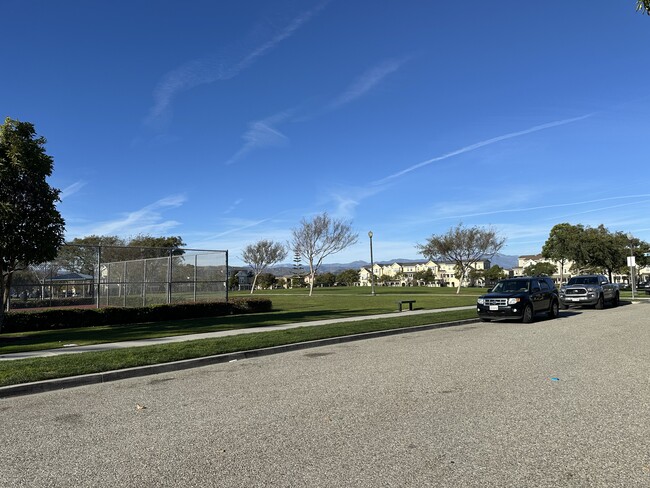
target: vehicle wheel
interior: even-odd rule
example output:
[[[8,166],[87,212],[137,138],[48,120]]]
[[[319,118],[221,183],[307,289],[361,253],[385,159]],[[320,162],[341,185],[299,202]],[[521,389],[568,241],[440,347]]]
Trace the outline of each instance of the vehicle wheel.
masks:
[[[612,304],[615,308],[616,307],[620,304],[620,296],[618,292],[615,295],[614,300],[613,298]]]
[[[604,308],[604,299],[602,293],[599,297],[597,302],[595,306],[596,309],[600,310]]]
[[[533,321],[533,310],[531,305],[526,305],[523,313],[522,320],[523,323],[532,323]]]
[[[553,300],[549,311],[548,316],[551,319],[555,319],[558,317],[559,313],[559,305],[557,301]]]

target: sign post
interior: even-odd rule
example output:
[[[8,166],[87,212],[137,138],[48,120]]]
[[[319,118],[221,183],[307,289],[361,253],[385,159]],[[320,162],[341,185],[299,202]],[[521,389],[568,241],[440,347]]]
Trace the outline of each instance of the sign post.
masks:
[[[632,291],[632,299],[636,298],[635,297],[635,265],[636,267],[635,260],[635,256],[632,255],[627,257],[627,263],[630,268],[631,289]]]

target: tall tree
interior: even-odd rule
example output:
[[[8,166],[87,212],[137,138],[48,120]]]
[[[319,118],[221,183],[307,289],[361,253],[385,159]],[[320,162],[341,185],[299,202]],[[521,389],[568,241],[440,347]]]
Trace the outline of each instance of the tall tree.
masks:
[[[325,272],[327,273],[317,274],[315,279],[316,285],[328,287],[334,286],[336,279],[336,274],[329,272]]]
[[[348,286],[352,286],[360,281],[360,271],[353,269],[347,269],[338,273],[336,279],[339,283],[343,283]]]
[[[487,283],[493,283],[498,281],[506,277],[507,273],[503,268],[498,265],[492,265],[489,269],[484,271],[484,277]]]
[[[636,10],[639,11],[643,12],[649,15],[650,15],[650,0],[637,0],[637,5]]]
[[[302,219],[299,227],[292,229],[292,237],[291,246],[295,252],[305,259],[309,263],[310,286],[309,296],[312,296],[315,276],[324,259],[333,254],[341,251],[357,242],[359,235],[353,232],[350,224],[342,220],[332,219],[326,212],[315,217],[310,220]]]
[[[566,262],[576,259],[578,246],[584,228],[580,225],[574,226],[568,223],[561,223],[554,226],[550,231],[549,236],[542,249],[542,256],[547,259],[551,259],[560,263],[560,283],[564,283],[563,273]]]
[[[261,289],[271,289],[278,281],[276,276],[271,273],[261,273],[258,278],[257,282]]]
[[[424,245],[417,245],[419,252],[429,259],[436,260],[445,260],[455,263],[459,279],[457,294],[460,293],[461,284],[470,271],[479,260],[492,258],[505,244],[505,238],[500,237],[496,230],[491,228],[465,227],[460,223],[455,228],[451,228],[446,234],[431,236]]]
[[[291,288],[298,288],[304,286],[304,269],[301,261],[302,259],[299,252],[294,248],[293,269],[293,273],[291,279]]]
[[[611,282],[613,272],[617,270],[622,269],[626,261],[626,249],[628,245],[628,239],[623,233],[619,232],[613,234],[602,224],[596,228],[586,227],[581,234],[576,254],[576,264],[580,269],[598,272],[606,272]]]
[[[59,190],[51,187],[46,180],[53,172],[53,158],[45,152],[45,138],[37,135],[33,124],[6,118],[4,124],[0,126],[0,330],[1,330],[11,286],[11,279],[14,272],[19,269],[53,259],[56,255],[58,247],[63,243],[64,221],[56,207],[59,197]]]
[[[66,270],[87,274],[93,274],[94,268],[98,261],[98,251],[101,246],[101,261],[105,263],[154,258],[169,256],[170,248],[174,256],[181,255],[185,252],[181,248],[185,244],[180,236],[158,237],[140,234],[128,240],[117,236],[104,236],[92,235],[74,239],[61,248],[57,257],[57,262]]]
[[[251,294],[253,293],[259,276],[266,268],[279,262],[287,256],[287,250],[282,244],[269,240],[261,240],[244,248],[241,258],[243,262],[250,266],[254,274],[254,278],[251,290]]]
[[[551,276],[557,272],[557,266],[551,263],[547,262],[538,262],[540,263],[532,264],[524,268],[524,274],[528,276]]]

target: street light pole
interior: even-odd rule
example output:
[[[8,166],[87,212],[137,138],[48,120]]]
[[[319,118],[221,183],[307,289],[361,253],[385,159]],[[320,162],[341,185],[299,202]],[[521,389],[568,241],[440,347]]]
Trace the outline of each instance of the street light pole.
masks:
[[[371,295],[374,296],[376,295],[375,290],[374,267],[373,250],[372,244],[373,232],[369,230],[368,234],[370,242],[370,249],[371,271]]]

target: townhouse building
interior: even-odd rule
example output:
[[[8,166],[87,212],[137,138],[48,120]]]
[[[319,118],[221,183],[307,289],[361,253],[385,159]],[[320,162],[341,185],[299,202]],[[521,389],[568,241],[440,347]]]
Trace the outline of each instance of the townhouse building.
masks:
[[[392,286],[446,286],[457,287],[459,280],[456,276],[456,264],[451,262],[428,260],[409,262],[375,263],[371,271],[370,266],[360,267],[360,286],[371,286],[372,273],[375,274],[375,285]],[[479,272],[490,268],[490,260],[480,260],[471,267]],[[471,283],[469,278],[465,278],[460,286],[469,286],[473,284],[477,286],[483,286],[485,281],[481,278],[477,279],[475,283]],[[418,274],[430,270],[433,277],[433,281],[418,280]]]
[[[526,267],[540,263],[550,263],[556,266],[557,272],[551,276],[559,287],[561,284],[560,279],[561,262],[544,258],[540,253],[536,255],[523,255],[518,257],[518,266],[513,268],[510,274],[515,277],[525,275],[524,271]],[[574,261],[565,261],[562,273],[562,277],[565,283],[573,276],[583,273],[574,267]],[[637,267],[636,272],[636,280],[638,283],[650,281],[650,265],[643,267]],[[612,282],[625,285],[630,284],[630,280],[629,273],[612,274]]]

